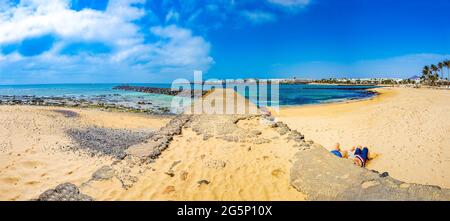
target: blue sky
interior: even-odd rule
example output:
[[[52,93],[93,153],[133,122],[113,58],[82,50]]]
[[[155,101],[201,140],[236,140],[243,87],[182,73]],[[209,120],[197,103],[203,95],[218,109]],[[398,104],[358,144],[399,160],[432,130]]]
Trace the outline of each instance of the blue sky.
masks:
[[[169,82],[177,78],[192,78],[193,70],[202,70],[207,78],[273,78],[286,77],[313,78],[344,77],[408,77],[420,73],[421,66],[450,58],[450,1],[442,0],[216,0],[0,0],[0,84],[118,82]]]

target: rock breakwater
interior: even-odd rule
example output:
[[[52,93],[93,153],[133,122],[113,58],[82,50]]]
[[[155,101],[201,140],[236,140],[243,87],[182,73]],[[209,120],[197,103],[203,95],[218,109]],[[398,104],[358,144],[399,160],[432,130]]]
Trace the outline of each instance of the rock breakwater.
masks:
[[[123,85],[121,86],[117,86],[112,89],[116,90],[133,91],[144,93],[161,94],[173,96],[192,97],[190,98],[200,97],[204,96],[210,92],[206,90],[174,90],[170,88],[163,88],[147,87],[137,86]]]

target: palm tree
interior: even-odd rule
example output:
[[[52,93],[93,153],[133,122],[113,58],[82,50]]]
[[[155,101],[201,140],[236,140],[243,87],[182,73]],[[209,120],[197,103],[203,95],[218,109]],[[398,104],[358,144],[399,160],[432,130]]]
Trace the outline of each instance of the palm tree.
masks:
[[[450,60],[447,60],[443,62],[444,65],[447,69],[447,81],[450,80]]]
[[[430,66],[432,73],[431,77],[431,81],[432,85],[434,85],[439,75],[438,74],[439,68],[435,65],[434,64]],[[436,77],[437,75],[437,78]]]
[[[424,66],[423,70],[422,71],[422,75],[421,80],[426,83],[428,83],[430,76],[430,70],[429,66]]]
[[[443,69],[444,65],[443,62],[439,62],[438,65],[438,67],[441,73],[441,77],[442,75],[441,79],[444,79],[444,74]]]

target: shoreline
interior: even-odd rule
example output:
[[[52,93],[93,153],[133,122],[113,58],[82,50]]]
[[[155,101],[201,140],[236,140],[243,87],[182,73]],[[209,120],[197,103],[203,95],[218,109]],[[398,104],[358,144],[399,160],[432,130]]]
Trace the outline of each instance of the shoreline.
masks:
[[[373,92],[373,95],[369,97],[352,99],[343,99],[339,101],[335,101],[318,103],[305,104],[297,105],[280,105],[280,109],[284,109],[297,108],[304,107],[319,106],[326,105],[341,104],[345,104],[364,101],[375,99],[377,97],[383,95],[378,90],[374,89],[365,89]]]
[[[311,138],[311,132],[324,133],[319,128],[324,122],[326,127],[336,115],[346,113],[343,109],[325,120],[312,116],[302,115],[300,121],[295,121],[296,117],[285,120],[263,114],[234,116],[209,114],[195,115],[180,115],[172,119],[162,120],[151,116],[83,109],[22,106],[0,106],[0,118],[6,124],[0,125],[0,138],[7,143],[0,142],[0,200],[20,200],[37,199],[40,193],[40,200],[90,199],[99,200],[272,200],[362,199],[351,192],[366,191],[384,199],[408,200],[427,199],[446,199],[447,190],[413,184],[425,182],[407,177],[398,182],[398,174],[385,175],[382,163],[388,155],[382,153],[379,158],[369,164],[369,170],[357,168],[348,161],[334,157],[321,145],[326,139],[322,136]],[[390,109],[389,103],[406,94],[392,89],[384,89],[385,93],[372,100],[379,100]],[[332,106],[343,106],[346,110],[351,105],[352,117],[358,117],[360,103],[378,104],[373,101],[360,101],[344,104],[325,104]],[[60,195],[57,190],[77,188],[81,195]],[[336,184],[333,175],[346,177],[346,173],[354,174]],[[390,189],[400,195],[387,195],[377,187]],[[424,176],[430,184],[436,185],[434,178]],[[376,182],[377,188],[366,188],[366,184]],[[400,160],[406,168],[417,166]],[[408,155],[408,161],[424,159]],[[214,93],[209,96],[216,98],[224,93]],[[449,168],[444,163],[434,169]],[[302,109],[319,109],[324,107],[302,107]],[[112,153],[105,148],[109,146],[115,149]],[[370,136],[379,137],[369,129]],[[346,188],[358,188],[349,193]],[[153,130],[152,135],[142,132]],[[374,148],[375,153],[385,150]],[[322,174],[322,178],[317,180],[317,174]],[[366,131],[360,128],[355,127],[356,131]],[[381,173],[369,171],[374,168]],[[439,159],[445,161],[446,154]],[[309,129],[308,120],[313,123]],[[386,128],[390,134],[393,128]],[[429,164],[420,168],[430,168]],[[423,176],[423,171],[416,173]],[[349,140],[354,138],[345,135]]]
[[[368,168],[380,171],[386,171],[395,178],[409,182],[432,185],[450,188],[450,172],[445,168],[450,168],[450,151],[444,148],[450,144],[450,139],[445,135],[450,133],[450,124],[442,120],[450,118],[450,108],[448,101],[450,94],[445,90],[437,90],[421,88],[404,88],[393,87],[373,89],[380,95],[367,100],[328,104],[283,108],[276,114],[276,118],[286,123],[292,128],[302,131],[308,140],[314,140],[329,150],[338,141],[343,149],[349,149],[355,145],[367,146],[374,153],[379,156],[368,164]]]
[[[97,109],[109,112],[143,113],[151,115],[174,116],[177,114],[171,112],[169,108],[150,104],[152,103],[141,102],[137,102],[137,106],[129,106],[117,103],[91,99],[71,97],[47,96],[23,95],[0,95],[0,106],[17,106],[15,105],[24,106],[30,106],[53,107],[68,108]],[[330,100],[317,103],[286,105],[280,105],[281,109],[294,107],[298,107],[314,105],[319,105],[343,103],[355,102],[375,98],[379,93],[371,89],[361,89],[372,92],[374,93],[370,96],[361,98],[346,98]],[[129,91],[127,90],[143,92],[147,88],[149,91],[158,90],[164,91],[155,94],[162,94],[167,93],[165,88],[129,87],[131,88],[119,89],[115,90],[122,90]],[[204,97],[211,93],[210,91],[204,91],[202,95]],[[348,85],[351,86],[359,86],[357,85]],[[119,88],[124,86],[118,86]],[[142,93],[148,93],[147,91]],[[181,95],[185,97],[185,94]]]
[[[277,110],[272,109],[274,108],[268,107],[266,108],[271,111],[270,112],[274,114],[275,118],[280,116],[280,111],[292,110],[296,110],[300,108],[317,107],[327,107],[327,106],[343,104],[343,105],[361,102],[370,101],[387,97],[391,94],[396,93],[391,90],[388,89],[392,87],[382,87],[384,88],[379,88],[367,89],[365,90],[372,91],[374,95],[366,98],[354,99],[346,99],[341,101],[337,101],[321,103],[304,104],[300,105],[280,105],[280,108]]]

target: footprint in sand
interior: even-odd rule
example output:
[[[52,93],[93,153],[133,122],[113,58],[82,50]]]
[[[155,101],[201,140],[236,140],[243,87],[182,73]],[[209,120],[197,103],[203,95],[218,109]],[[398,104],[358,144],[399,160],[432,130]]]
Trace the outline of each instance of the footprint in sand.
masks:
[[[276,177],[277,178],[278,178],[284,173],[281,169],[277,169],[272,171],[272,176]]]
[[[12,184],[16,185],[20,179],[16,177],[8,177],[0,179],[0,183],[3,183],[11,185]]]
[[[35,181],[29,181],[25,183],[26,185],[33,186],[40,183],[41,182]]]
[[[43,165],[43,163],[36,161],[25,161],[20,163],[26,168],[37,168]]]
[[[173,186],[167,186],[163,192],[163,194],[169,194],[173,192],[175,192],[175,187]]]
[[[186,181],[188,176],[188,172],[184,171],[183,171],[180,176],[180,177],[182,181]]]

